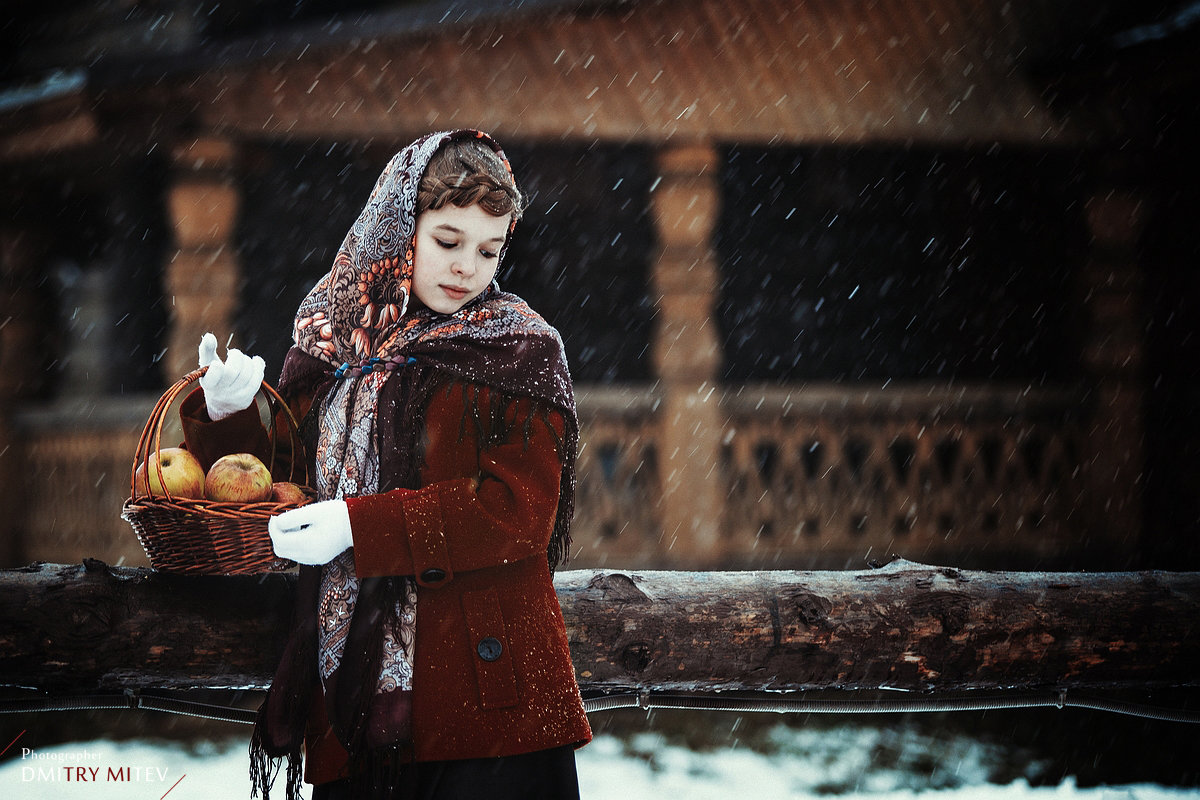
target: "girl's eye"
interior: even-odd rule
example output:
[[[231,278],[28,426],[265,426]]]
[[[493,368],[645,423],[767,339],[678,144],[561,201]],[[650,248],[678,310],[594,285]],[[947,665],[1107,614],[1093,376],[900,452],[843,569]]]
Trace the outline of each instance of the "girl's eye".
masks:
[[[487,250],[480,250],[480,254],[487,259],[493,259],[497,257],[497,253]]]
[[[435,238],[435,240],[439,246],[445,249],[452,249],[458,244],[455,242],[451,242]]]

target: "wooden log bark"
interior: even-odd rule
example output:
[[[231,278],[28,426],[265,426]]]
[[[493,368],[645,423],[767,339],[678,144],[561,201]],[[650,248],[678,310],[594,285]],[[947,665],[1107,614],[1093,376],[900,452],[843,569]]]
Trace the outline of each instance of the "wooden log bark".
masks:
[[[583,690],[732,690],[895,689],[915,691],[984,689],[1190,687],[1200,682],[1200,573],[1003,573],[957,570],[898,561],[876,570],[792,572],[656,572],[566,571],[555,576],[577,672]],[[80,566],[40,565],[0,572],[0,685],[75,692],[129,688],[265,687],[282,649],[291,613],[293,576],[237,577],[187,577],[88,562]]]
[[[111,567],[90,559],[82,565],[37,564],[26,568],[0,571],[0,685],[73,692],[129,688],[260,687],[267,686],[284,645],[291,613],[294,578],[288,575],[221,577],[170,575],[142,568]]]
[[[898,561],[880,569],[848,572],[717,572],[567,573],[558,584],[581,683],[592,687],[691,690],[895,689],[916,691],[1018,688],[1114,688],[1193,686],[1200,682],[1200,573],[1006,573],[957,570]]]

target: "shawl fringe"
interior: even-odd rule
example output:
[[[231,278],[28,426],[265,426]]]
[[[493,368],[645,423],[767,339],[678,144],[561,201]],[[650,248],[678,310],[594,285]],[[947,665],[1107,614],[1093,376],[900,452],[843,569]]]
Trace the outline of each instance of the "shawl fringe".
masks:
[[[270,791],[283,764],[286,759],[286,800],[299,800],[303,773],[303,747],[308,707],[317,679],[316,648],[316,594],[320,572],[314,567],[301,567],[297,582],[292,633],[282,655],[266,699],[258,709],[249,745],[251,796],[270,800]]]
[[[365,749],[355,754],[350,765],[350,784],[352,796],[356,798],[386,798],[411,796],[411,792],[405,793],[396,791],[403,785],[413,779],[413,770],[409,768],[414,762],[414,751],[408,743],[400,743],[392,746]]]
[[[300,794],[303,772],[303,757],[301,745],[297,744],[290,750],[282,755],[269,755],[264,738],[266,702],[258,712],[249,746],[249,772],[251,783],[251,799],[261,796],[263,800],[270,800],[270,791],[273,786],[285,759],[287,763],[286,773],[285,800],[301,800]]]
[[[574,510],[575,466],[574,459],[578,442],[578,431],[572,420],[564,417],[565,433],[560,434],[551,419],[553,408],[543,401],[534,399],[532,412],[521,420],[521,432],[526,450],[531,442],[534,425],[540,422],[549,432],[555,443],[556,453],[563,464],[561,486],[570,490],[561,491],[555,525],[547,550],[547,559],[551,574],[560,565],[569,561],[571,539],[570,526]],[[514,408],[521,398],[507,395],[494,389],[488,391],[486,415],[480,405],[480,385],[464,382],[464,407],[459,433],[460,440],[465,436],[468,420],[472,423],[481,449],[485,451],[508,441],[516,429],[518,420]],[[447,396],[454,386],[452,382],[446,388]]]

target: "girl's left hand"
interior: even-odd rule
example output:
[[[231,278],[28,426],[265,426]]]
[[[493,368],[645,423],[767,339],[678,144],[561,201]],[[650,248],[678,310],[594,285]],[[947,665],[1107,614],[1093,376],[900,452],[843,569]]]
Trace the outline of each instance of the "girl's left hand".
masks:
[[[325,564],[353,545],[353,541],[347,505],[344,500],[327,500],[303,506],[272,517],[267,524],[274,551],[277,556],[295,561],[302,564],[316,565]]]

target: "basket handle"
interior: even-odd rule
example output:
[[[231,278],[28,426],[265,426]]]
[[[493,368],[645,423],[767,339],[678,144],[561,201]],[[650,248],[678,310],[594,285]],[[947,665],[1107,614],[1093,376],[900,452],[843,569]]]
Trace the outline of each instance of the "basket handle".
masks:
[[[303,440],[300,435],[299,424],[287,403],[274,387],[264,380],[260,390],[267,402],[270,425],[269,432],[270,462],[267,467],[273,474],[277,448],[277,438],[278,434],[276,420],[280,409],[284,413],[288,431],[290,450],[292,456],[288,477],[295,480],[298,461],[303,467],[303,484],[308,485],[310,477],[308,471],[308,461]]]
[[[203,366],[196,369],[181,378],[165,391],[154,407],[141,434],[135,451],[131,471],[130,500],[137,498],[137,470],[139,463],[146,462],[148,468],[151,444],[154,452],[161,452],[162,429],[166,414],[184,390],[207,372],[208,366]],[[308,460],[295,416],[282,397],[269,383],[263,381],[258,394],[262,394],[267,402],[269,423],[268,434],[270,457],[268,468],[273,472],[278,440],[276,421],[279,409],[285,413],[292,456],[288,477],[295,479],[298,459],[303,468],[304,484],[308,483]],[[156,461],[155,466],[157,476],[168,501],[175,501],[163,481],[161,464]],[[149,492],[148,477],[146,491]]]

